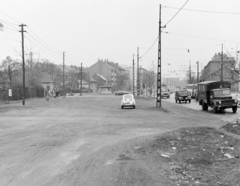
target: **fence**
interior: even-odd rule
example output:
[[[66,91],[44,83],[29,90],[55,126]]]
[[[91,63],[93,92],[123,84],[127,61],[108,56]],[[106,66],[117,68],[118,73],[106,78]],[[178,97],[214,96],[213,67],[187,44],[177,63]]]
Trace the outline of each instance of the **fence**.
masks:
[[[37,86],[35,87],[26,87],[25,90],[25,98],[43,97],[44,97],[44,89],[41,87]],[[21,100],[23,96],[23,91],[22,87],[14,87],[16,88],[12,88],[12,97],[10,98],[12,101]],[[1,89],[0,87],[0,102],[7,103],[8,103],[9,99],[8,94],[8,89]]]

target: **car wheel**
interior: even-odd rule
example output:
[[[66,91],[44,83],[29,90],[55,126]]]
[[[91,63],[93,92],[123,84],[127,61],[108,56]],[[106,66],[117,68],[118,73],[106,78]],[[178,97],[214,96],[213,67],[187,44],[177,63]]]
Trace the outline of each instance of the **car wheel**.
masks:
[[[133,109],[135,109],[135,106],[133,106]]]
[[[189,100],[189,103],[191,103],[191,100]]]
[[[176,104],[177,103],[177,99],[175,99]]]
[[[187,103],[187,101],[184,102]]]
[[[179,105],[181,103],[180,99],[179,101]]]
[[[232,107],[233,114],[234,112],[235,114],[237,110],[237,106],[236,106]]]
[[[122,109],[125,107],[121,106],[121,110]]]

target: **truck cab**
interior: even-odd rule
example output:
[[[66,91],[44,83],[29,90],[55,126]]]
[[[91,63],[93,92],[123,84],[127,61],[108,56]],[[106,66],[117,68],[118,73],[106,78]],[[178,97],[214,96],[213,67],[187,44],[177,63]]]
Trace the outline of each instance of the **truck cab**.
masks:
[[[210,107],[213,108],[213,112],[216,113],[219,111],[222,111],[228,108],[232,108],[233,113],[236,113],[237,109],[237,105],[238,103],[237,99],[233,99],[231,93],[231,89],[230,91],[231,86],[230,82],[212,81],[206,81],[198,84],[198,97],[199,105],[203,106],[202,107],[202,110],[206,110],[207,111],[209,106]]]

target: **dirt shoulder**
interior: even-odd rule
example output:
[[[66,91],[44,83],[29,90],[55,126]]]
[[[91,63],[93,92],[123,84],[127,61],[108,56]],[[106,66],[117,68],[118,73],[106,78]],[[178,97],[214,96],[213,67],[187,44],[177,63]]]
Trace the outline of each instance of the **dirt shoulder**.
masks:
[[[83,97],[70,97],[46,100],[42,99],[27,100],[25,107],[18,103],[14,103],[6,106],[0,107],[0,139],[2,143],[0,147],[0,182],[4,185],[12,186],[13,185],[23,186],[32,185],[56,186],[63,185],[130,185],[153,185],[163,178],[161,175],[152,178],[148,173],[154,170],[143,161],[140,165],[137,159],[141,156],[135,152],[135,148],[143,145],[157,136],[170,131],[179,129],[183,127],[197,127],[201,126],[214,127],[219,127],[223,125],[220,121],[208,114],[178,107],[170,103],[163,102],[164,111],[155,108],[156,100],[146,99],[137,99],[137,105],[136,109],[120,109],[120,97],[112,96]],[[130,180],[127,175],[132,175]],[[141,166],[147,168],[142,170]]]

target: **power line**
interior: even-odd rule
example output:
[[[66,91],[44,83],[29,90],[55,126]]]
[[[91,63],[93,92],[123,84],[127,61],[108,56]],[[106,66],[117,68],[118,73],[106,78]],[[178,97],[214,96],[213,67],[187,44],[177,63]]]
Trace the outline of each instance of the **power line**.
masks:
[[[162,33],[167,24],[168,24],[175,18],[173,17],[177,17],[176,16],[181,10],[188,2],[190,0],[187,0],[177,13],[167,22],[163,28],[161,28],[161,31]],[[147,52],[144,53],[140,58],[146,55],[151,49],[158,39],[159,36],[157,36],[157,37],[151,46],[147,51]]]
[[[9,16],[5,13],[1,11],[0,12],[1,13],[13,20],[19,23],[22,23],[17,20]]]
[[[158,37],[157,37],[154,42],[151,46],[147,51],[147,52],[144,53],[140,58],[141,58],[147,54],[151,49],[158,39]]]
[[[0,37],[4,37],[3,38],[15,41],[19,42],[21,41],[17,40],[3,36],[0,35]]]
[[[203,10],[189,9],[183,9],[181,10],[193,11],[197,12],[210,13],[225,14],[229,14],[240,15],[240,13],[228,12],[224,12],[210,11]],[[162,6],[165,8],[178,9],[180,8],[174,7]]]
[[[7,25],[14,27],[15,25],[16,29],[18,25],[13,23],[11,23],[2,19],[0,19],[1,22],[5,24],[9,24]]]
[[[34,35],[41,41],[46,45],[54,50],[56,50],[58,52],[63,52],[60,50],[58,50],[54,48],[45,42],[39,37],[28,27],[28,28],[33,35]]]
[[[40,45],[36,43],[27,36],[26,37],[25,35],[26,39],[28,39],[30,43],[31,43],[35,46],[37,46],[43,50],[44,51],[53,56],[61,58],[61,57],[60,53],[59,55],[48,50],[45,49],[47,48],[45,48]]]
[[[18,32],[18,30],[16,29],[14,29],[4,25],[3,28],[6,28],[13,31]]]
[[[189,35],[185,34],[181,34],[169,32],[163,32],[163,33],[175,35],[179,35],[189,37],[191,37],[203,39],[213,40],[220,41],[224,41],[232,43],[240,43],[240,42],[231,41],[227,41],[222,39],[210,38],[199,36]]]
[[[53,53],[57,55],[61,55],[60,52],[58,53],[50,48],[45,46],[37,40],[29,33],[27,34],[38,43],[49,51],[51,51],[51,53]]]
[[[176,16],[183,8],[188,2],[190,0],[187,0],[184,4],[179,10],[180,11],[176,11],[178,12],[165,24],[165,26],[171,22]]]

